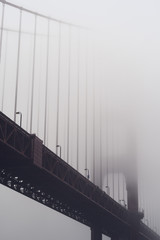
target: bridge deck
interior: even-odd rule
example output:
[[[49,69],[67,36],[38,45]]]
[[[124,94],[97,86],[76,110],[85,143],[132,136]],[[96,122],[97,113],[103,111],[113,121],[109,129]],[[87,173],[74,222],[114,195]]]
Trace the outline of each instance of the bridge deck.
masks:
[[[91,182],[42,144],[42,141],[32,134],[29,134],[2,113],[0,111],[0,182],[5,185],[55,210],[91,227],[97,226],[105,234],[109,236],[115,235],[115,228],[116,230],[116,235],[120,236],[124,239],[130,239],[130,231],[132,227],[133,214],[115,201],[98,187]],[[138,239],[160,239],[159,236],[145,225],[139,222]],[[138,213],[136,217],[138,218]]]

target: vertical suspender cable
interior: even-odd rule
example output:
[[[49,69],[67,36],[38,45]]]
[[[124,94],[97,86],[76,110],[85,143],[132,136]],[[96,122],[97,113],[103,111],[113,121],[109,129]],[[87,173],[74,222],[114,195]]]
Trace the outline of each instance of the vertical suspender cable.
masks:
[[[153,213],[153,221],[154,231],[157,232],[156,220],[155,211]]]
[[[57,115],[56,130],[56,145],[57,147],[59,143],[58,144],[59,138],[58,140],[59,136],[58,137],[59,133],[59,102],[60,98],[59,100],[60,83],[60,69],[61,53],[61,23],[59,23],[59,42],[58,57],[58,75],[57,90]],[[56,147],[56,154],[58,154],[58,148]]]
[[[117,132],[116,139],[117,140],[116,147],[116,161],[117,175],[117,185],[118,197],[117,201],[118,199],[118,203],[120,200],[120,184],[119,180],[120,182],[119,169],[119,160],[117,159],[119,159],[118,155],[119,151],[119,130],[117,124],[116,125],[116,134]]]
[[[16,121],[16,117],[17,105],[17,101],[18,89],[19,77],[19,73],[20,57],[20,53],[21,39],[21,35],[22,19],[22,8],[20,11],[19,27],[19,31],[18,46],[17,60],[17,64],[16,79],[16,83],[15,94],[15,98],[14,113],[14,121]]]
[[[37,128],[36,133],[39,138],[39,130],[40,126],[39,128],[40,123],[39,122],[40,109],[40,105],[41,91],[40,93],[41,86],[41,82],[39,78],[38,87],[37,85],[38,90],[37,88],[38,94],[38,98],[37,113],[37,125],[36,123],[37,127],[36,125]],[[42,62],[41,60],[41,65],[39,66],[40,68],[39,72],[40,70],[40,76],[41,74],[42,66]]]
[[[147,213],[145,214],[145,220],[148,226],[151,224],[149,223],[149,213],[148,213],[148,206],[147,206],[147,202],[145,197],[145,200],[144,199],[145,213]],[[146,197],[146,196],[145,196]]]
[[[30,100],[30,91],[31,83],[31,79],[29,79],[28,82],[27,98],[27,111],[26,126],[26,130],[29,131],[29,118],[30,104],[29,106]],[[32,59],[32,39],[31,37],[30,46],[30,55]],[[32,37],[32,34],[31,35]]]
[[[86,77],[85,82],[86,80],[85,84],[86,82],[85,86],[86,84],[85,88],[86,86],[85,93],[85,104],[86,102],[85,111],[85,169],[88,169],[87,162],[88,159],[87,158],[88,148],[87,150],[88,146],[88,141],[87,143],[88,139],[88,37],[87,35],[86,44]],[[87,171],[86,172],[87,174]]]
[[[153,227],[153,214],[152,216],[153,212],[154,211],[150,211],[152,210],[151,207],[150,201],[149,199],[148,206],[148,212],[149,216],[150,226],[153,230],[154,225]]]
[[[3,33],[4,19],[5,4],[3,2],[2,7],[2,13],[1,24],[1,28],[0,43],[0,65],[1,63],[1,59],[2,51],[2,47]],[[1,111],[3,111],[3,96],[2,99]],[[4,87],[4,81],[3,83],[3,89]],[[4,92],[1,93],[4,95]]]
[[[119,167],[119,163],[117,163],[118,173],[118,180],[117,178],[118,182],[118,203],[120,200],[120,176]]]
[[[100,86],[100,187],[102,190],[102,106],[101,91],[101,84]]]
[[[37,15],[35,15],[35,19],[34,32],[34,38],[33,53],[33,59],[32,74],[32,82],[31,86],[32,84],[31,88],[32,86],[31,91],[31,106],[30,121],[30,133],[32,133],[33,116],[33,107],[34,95],[33,97],[34,93],[34,89],[35,73],[35,64],[36,48],[36,40],[37,24]]]
[[[78,39],[77,54],[77,164],[76,168],[78,172],[79,170],[79,89],[80,73],[80,29],[78,29]]]
[[[154,216],[153,214],[154,218],[154,227],[156,234],[157,232],[157,216],[155,210],[154,211]]]
[[[138,182],[138,196],[139,204],[138,202],[139,206],[139,208],[142,212],[142,208],[144,210],[143,208],[142,195],[141,187],[142,189],[141,184],[141,180],[139,175]]]
[[[125,177],[123,175],[123,179],[121,180],[123,180],[122,185],[122,189],[123,197],[122,201],[123,199],[124,203],[125,205]]]
[[[40,115],[41,101],[40,103],[41,95],[41,86],[42,84],[40,78],[39,79],[37,88],[38,94],[38,103],[36,107],[37,109],[37,125],[36,123],[37,127],[37,136],[39,136],[40,122]],[[41,58],[43,57],[38,57],[41,59],[39,67],[40,71],[39,69],[39,73],[40,77],[42,75],[43,63],[42,59]],[[42,49],[43,45],[41,40],[41,43],[39,47],[39,49]],[[44,91],[44,98],[45,96],[45,89]],[[44,101],[44,108],[45,106],[45,99]],[[47,37],[47,36],[48,35],[44,36]],[[43,79],[42,80],[43,82]],[[45,111],[44,112],[45,114]]]
[[[47,125],[47,116],[48,100],[48,73],[49,57],[49,39],[50,25],[50,21],[48,18],[47,34],[47,46],[46,61],[46,78],[45,93],[45,107],[44,122],[44,145],[46,145],[46,142],[47,138],[46,140],[47,135],[46,131]]]
[[[113,187],[112,185],[113,189],[113,200],[114,198],[114,132],[113,127],[114,129],[113,122],[113,118],[112,121],[112,133],[111,131],[112,137],[112,181]]]
[[[109,187],[109,168],[108,170],[109,165],[108,156],[109,158],[108,151],[109,147],[108,146],[108,128],[109,130],[108,122],[109,124],[107,110],[106,108],[106,176],[107,174],[106,179],[106,183],[107,185],[106,186],[107,190],[107,194],[110,194]]]
[[[92,88],[93,94],[93,183],[95,183],[95,94],[96,96],[95,91],[95,47],[93,44],[93,90]],[[95,44],[94,40],[93,43]]]
[[[6,66],[7,56],[7,52],[8,38],[8,30],[6,33],[6,42],[5,46],[6,44],[5,49],[5,53],[4,68],[3,80],[2,93],[2,103],[1,110],[3,113],[4,97],[5,85],[6,71]]]
[[[141,185],[140,186],[140,190],[141,196],[140,194],[141,200],[141,208],[143,209],[144,213],[143,223],[144,222],[145,222],[146,215],[145,208],[144,197],[145,199],[144,192],[144,188],[142,180],[140,183]]]
[[[153,214],[152,216],[153,212],[151,205],[152,204],[149,204],[149,211],[150,225],[153,230],[154,228]],[[149,202],[150,203],[150,199]]]
[[[2,12],[1,25],[1,29],[0,42],[0,64],[1,62],[2,48],[3,32],[4,20],[5,4],[3,2],[2,7]]]
[[[69,43],[68,48],[68,100],[67,102],[68,106],[67,121],[67,163],[69,163],[69,154],[70,138],[70,74],[71,58],[71,27],[69,24],[68,28],[69,26],[69,34],[68,45]]]

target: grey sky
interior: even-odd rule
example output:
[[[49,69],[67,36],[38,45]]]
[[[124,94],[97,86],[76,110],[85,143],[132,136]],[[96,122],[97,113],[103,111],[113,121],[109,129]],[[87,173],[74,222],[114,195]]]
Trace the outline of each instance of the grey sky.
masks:
[[[102,57],[99,61],[102,65],[101,80],[105,87],[103,97],[106,93],[106,89],[109,96],[111,110],[111,114],[115,114],[117,119],[121,121],[121,131],[125,131],[123,125],[127,118],[133,120],[137,144],[137,156],[139,160],[140,171],[143,171],[142,180],[142,187],[144,195],[147,196],[147,218],[152,213],[151,225],[154,229],[154,219],[160,220],[160,215],[156,214],[160,198],[160,192],[157,188],[155,191],[156,186],[159,181],[160,157],[159,147],[160,137],[160,112],[159,108],[160,96],[160,25],[160,1],[156,0],[98,0],[47,0],[43,1],[37,0],[12,0],[12,2],[56,18],[79,24],[86,25],[98,31],[97,35],[102,37],[99,41],[99,46]],[[1,209],[1,215],[0,219],[3,223],[1,231],[4,240],[8,240],[10,235],[17,240],[22,239],[22,234],[27,231],[23,239],[38,239],[38,233],[40,238],[48,240],[53,239],[54,231],[57,231],[57,227],[53,228],[55,222],[61,222],[61,217],[56,213],[30,200],[16,194],[1,187],[0,195],[2,200]],[[64,225],[64,231],[60,232],[67,234],[67,229],[74,227],[73,235],[78,232],[79,239],[87,239],[90,233],[89,229],[63,217]],[[42,229],[42,219],[44,226],[46,225],[49,232],[48,238],[44,237]],[[12,228],[5,232],[8,223]],[[64,236],[62,235],[55,239],[63,240]],[[37,231],[33,232],[33,226],[38,227]],[[77,235],[67,239],[78,239]],[[18,228],[19,223],[21,227],[19,232]],[[148,193],[151,193],[150,198]]]

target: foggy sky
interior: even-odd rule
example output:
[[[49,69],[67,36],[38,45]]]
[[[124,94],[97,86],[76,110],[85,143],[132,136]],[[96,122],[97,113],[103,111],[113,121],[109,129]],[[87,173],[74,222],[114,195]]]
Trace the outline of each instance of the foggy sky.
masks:
[[[159,106],[160,98],[160,30],[159,26],[160,20],[160,2],[157,0],[139,0],[134,1],[120,0],[104,1],[92,0],[74,1],[57,0],[35,1],[15,0],[11,2],[45,13],[47,15],[57,18],[84,25],[96,30],[97,34],[100,54],[99,57],[100,68],[104,70],[97,74],[99,74],[101,84],[106,87],[102,89],[102,97],[103,101],[109,101],[109,122],[115,121],[115,126],[122,132],[118,136],[125,138],[128,127],[134,135],[137,149],[136,156],[138,160],[139,167],[142,198],[140,195],[140,203],[146,210],[146,218],[149,219],[151,227],[155,228],[155,222],[160,220],[159,210],[160,190],[157,186],[160,180],[159,176],[160,162],[159,141],[160,143],[160,110]],[[1,215],[0,222],[2,222],[1,229],[3,239],[6,240],[12,235],[13,239],[54,239],[54,231],[56,231],[55,222],[61,221],[58,214],[32,201],[1,187],[0,195],[2,200],[1,207]],[[63,217],[64,224],[61,228],[66,229],[74,227],[73,234],[78,235],[80,239],[89,239],[90,232],[88,228]],[[44,227],[47,225],[49,233],[47,237],[41,232],[43,220]],[[56,234],[56,239],[64,240],[64,236]],[[69,237],[66,239],[75,239],[75,236]],[[34,231],[33,227],[40,226]],[[116,132],[115,137],[117,138],[118,134]],[[20,232],[18,229],[21,223]],[[20,235],[25,232],[25,236]],[[12,218],[8,217],[11,213]]]

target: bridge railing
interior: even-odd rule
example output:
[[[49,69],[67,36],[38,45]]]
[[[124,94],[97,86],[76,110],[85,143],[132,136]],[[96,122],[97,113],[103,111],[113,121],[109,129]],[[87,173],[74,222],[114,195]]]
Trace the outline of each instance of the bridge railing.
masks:
[[[92,201],[98,206],[108,212],[109,214],[117,216],[118,217],[120,221],[124,221],[127,225],[129,222],[129,214],[126,208],[122,206],[119,204],[103,191],[97,186],[95,185],[85,177],[74,169],[74,168],[69,165],[46,147],[47,146],[43,146],[42,163],[42,168],[46,169],[48,172],[55,176],[65,184],[66,184],[75,190],[81,195],[82,195]]]
[[[131,221],[131,213],[125,208],[120,205],[97,186],[87,179],[45,146],[44,146],[42,141],[34,135],[29,134],[14,122],[0,112],[0,143],[4,146],[3,150],[8,147],[6,152],[11,149],[15,152],[33,161],[29,161],[29,175],[32,168],[33,171],[31,175],[34,173],[35,165],[38,172],[38,177],[47,176],[51,175],[50,182],[51,182],[51,186],[50,190],[55,188],[56,183],[55,179],[58,179],[57,183],[63,185],[63,190],[60,189],[61,194],[66,194],[68,190],[72,193],[76,194],[77,204],[81,203],[81,207],[83,208],[83,203],[85,206],[85,210],[89,210],[89,205],[91,205],[90,209],[94,210],[93,216],[98,216],[104,219],[112,219],[112,223],[116,221],[120,225],[124,226],[128,229],[130,229]],[[28,188],[30,184],[25,187],[20,185],[25,183],[21,180],[19,182],[19,187],[15,182],[18,178],[13,178],[13,185],[9,174],[6,178],[6,185],[24,194],[33,198],[35,195]],[[159,236],[153,231],[143,223],[140,224],[139,232],[141,239],[152,239],[159,240]],[[70,205],[66,205],[58,200],[59,206],[59,211],[63,212],[64,208],[70,209]],[[75,207],[74,211],[74,215],[75,219],[79,221],[81,215],[82,215],[81,219],[83,219],[83,211],[81,212],[79,217],[77,219],[77,210]],[[43,204],[47,202],[51,204],[46,206],[52,206],[52,202],[47,198],[45,201],[43,195]],[[101,221],[103,231],[106,226],[106,221]],[[47,186],[48,183],[41,179],[40,182],[43,182],[43,186]],[[2,175],[1,180],[4,183],[5,183],[5,178]],[[66,213],[67,210],[63,213],[69,216],[70,213]],[[42,175],[41,170],[47,174]],[[88,223],[85,218],[84,224]],[[68,189],[64,193],[63,192],[64,189]],[[72,198],[72,194],[70,194],[69,198]],[[4,175],[3,169],[1,174]],[[28,173],[24,170],[26,175]],[[34,161],[38,159],[40,161]]]
[[[19,126],[13,121],[7,117],[0,111],[0,142],[4,143],[7,147],[8,146],[15,151],[16,151],[22,155],[26,158],[33,160],[33,164],[42,169],[48,172],[52,175],[57,178],[63,183],[73,189],[84,198],[88,199],[95,204],[99,208],[105,210],[109,214],[116,216],[119,221],[124,221],[128,226],[130,216],[126,208],[117,203],[117,202],[108,195],[97,186],[95,185],[89,180],[64,161],[53,152],[46,147],[41,140],[34,135],[28,133]]]
[[[150,239],[159,240],[160,238],[160,236],[154,231],[142,222],[140,224],[140,234],[143,236],[147,236],[146,239]]]
[[[0,113],[0,142],[3,143],[4,143],[14,150],[15,150],[22,155],[27,158],[31,158],[32,150],[32,140],[31,135],[24,130],[19,126],[12,121],[12,120],[7,117],[1,112]]]

